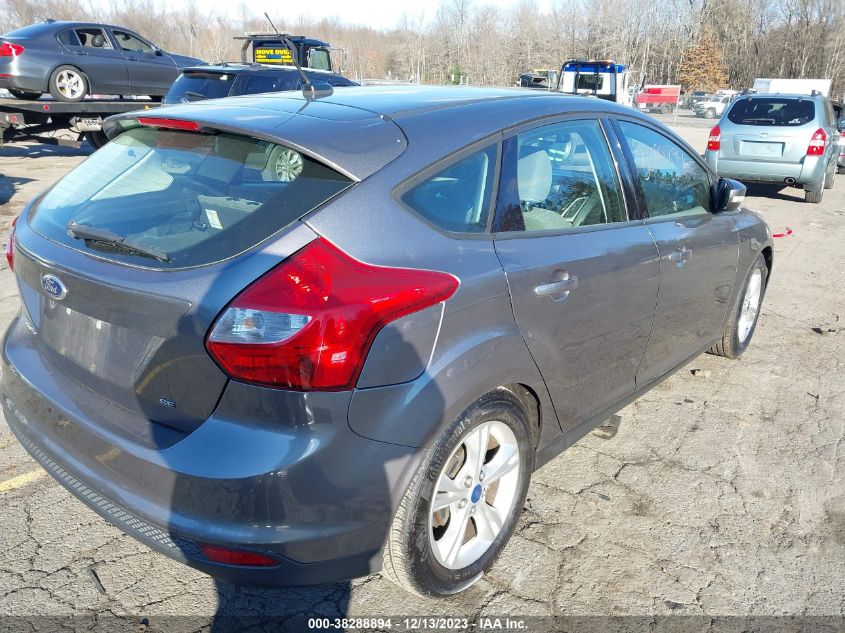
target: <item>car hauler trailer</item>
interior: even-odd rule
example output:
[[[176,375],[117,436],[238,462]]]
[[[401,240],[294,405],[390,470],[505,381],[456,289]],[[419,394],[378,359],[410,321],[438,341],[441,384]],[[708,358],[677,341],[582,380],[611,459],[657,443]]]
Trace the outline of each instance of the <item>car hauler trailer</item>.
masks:
[[[107,140],[101,129],[102,120],[110,115],[157,107],[158,103],[153,101],[137,99],[87,99],[76,102],[64,102],[47,99],[28,100],[9,98],[0,100],[0,145],[17,141],[33,140],[42,143],[78,147],[86,137],[95,148],[101,147]],[[67,129],[76,135],[75,139],[53,137],[48,134]]]

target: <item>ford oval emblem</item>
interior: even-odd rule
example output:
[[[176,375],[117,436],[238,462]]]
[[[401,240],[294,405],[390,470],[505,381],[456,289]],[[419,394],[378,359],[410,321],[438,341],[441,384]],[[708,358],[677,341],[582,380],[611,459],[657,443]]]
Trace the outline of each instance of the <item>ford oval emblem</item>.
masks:
[[[41,277],[41,284],[46,293],[53,299],[60,300],[64,298],[67,294],[67,289],[63,282],[55,276],[50,274],[46,274]]]

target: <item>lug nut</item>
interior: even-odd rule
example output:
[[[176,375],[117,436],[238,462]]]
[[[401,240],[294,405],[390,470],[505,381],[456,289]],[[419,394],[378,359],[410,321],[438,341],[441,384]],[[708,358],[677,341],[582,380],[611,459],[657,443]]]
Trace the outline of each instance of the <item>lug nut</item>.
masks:
[[[485,477],[485,474],[483,470],[481,470],[479,476],[479,481],[483,481]]]
[[[466,499],[460,499],[458,503],[458,508],[461,509],[465,508],[467,504],[468,503]]]
[[[464,480],[464,484],[466,488],[470,488],[472,486],[473,480],[471,476],[467,475]]]
[[[476,506],[472,506],[469,511],[470,514],[473,515],[474,515],[476,508]]]

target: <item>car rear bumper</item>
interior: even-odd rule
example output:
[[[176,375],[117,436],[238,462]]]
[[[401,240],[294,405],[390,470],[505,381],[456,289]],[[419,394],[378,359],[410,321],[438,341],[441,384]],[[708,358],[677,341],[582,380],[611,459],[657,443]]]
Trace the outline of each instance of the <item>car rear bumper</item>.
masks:
[[[3,341],[0,401],[11,430],[35,459],[64,486],[111,523],[160,552],[221,579],[239,584],[283,586],[335,582],[377,571],[396,500],[402,490],[393,480],[403,477],[415,449],[365,439],[352,432],[346,421],[349,393],[301,394],[230,383],[213,415],[193,432],[176,436],[164,429],[147,441],[131,438],[97,422],[99,404],[89,391],[84,399],[79,385],[45,363],[22,316],[15,321]],[[247,567],[218,564],[202,555],[202,543],[263,553],[280,561],[275,567]]]
[[[801,162],[793,163],[730,159],[720,158],[718,151],[707,151],[704,156],[708,164],[719,176],[731,178],[746,182],[797,184],[804,185],[818,182],[824,175],[827,157],[818,157],[806,156]]]
[[[41,93],[46,91],[46,79],[39,74],[31,71],[28,65],[21,64],[19,60],[14,58],[10,61],[4,62],[2,60],[11,58],[0,58],[0,88],[22,90]]]

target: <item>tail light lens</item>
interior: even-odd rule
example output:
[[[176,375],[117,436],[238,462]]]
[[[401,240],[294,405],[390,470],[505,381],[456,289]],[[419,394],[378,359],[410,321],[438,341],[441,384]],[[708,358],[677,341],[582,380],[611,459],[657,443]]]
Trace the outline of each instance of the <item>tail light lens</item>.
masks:
[[[820,128],[812,135],[807,151],[807,156],[823,156],[827,139],[827,136],[824,130]]]
[[[232,379],[274,387],[301,390],[346,390],[354,387],[372,342],[379,330],[389,322],[449,299],[459,287],[459,281],[450,274],[431,271],[373,266],[354,259],[326,240],[319,238],[264,275],[236,297],[216,321],[206,341],[207,351]]]
[[[18,217],[15,217],[12,221],[8,237],[8,242],[5,250],[5,254],[10,270],[14,271],[14,251],[15,229]]]
[[[6,42],[2,42],[0,45],[0,57],[16,57],[21,55],[25,49],[23,46]]]
[[[720,150],[720,133],[721,135],[720,127],[717,125],[711,129],[709,137],[708,136],[707,150],[712,150],[716,151]]]

